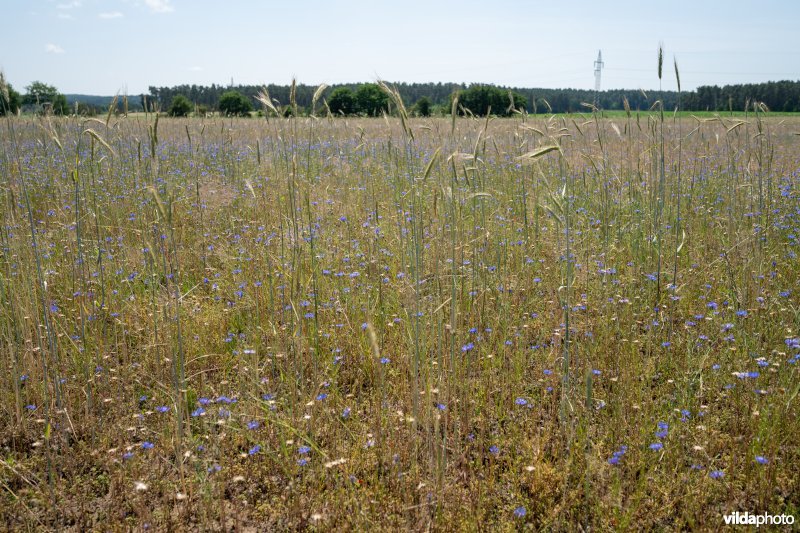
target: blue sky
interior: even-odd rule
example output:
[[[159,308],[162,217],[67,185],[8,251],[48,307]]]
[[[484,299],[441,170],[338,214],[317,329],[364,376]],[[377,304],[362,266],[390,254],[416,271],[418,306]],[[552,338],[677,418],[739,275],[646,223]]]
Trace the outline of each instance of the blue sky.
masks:
[[[391,81],[485,82],[524,87],[594,87],[593,62],[601,48],[606,65],[602,73],[602,88],[654,89],[660,86],[656,71],[658,43],[664,42],[666,63],[663,89],[676,88],[672,60],[677,57],[684,90],[702,85],[800,78],[800,0],[643,2],[563,1],[558,2],[409,0],[392,2],[345,0],[281,2],[233,0],[3,0],[3,28],[0,34],[0,65],[7,79],[20,91],[34,79],[55,85],[61,92],[109,95],[121,91],[139,95],[151,85],[204,84],[235,84],[289,83],[293,75],[306,84],[374,81],[379,78]]]

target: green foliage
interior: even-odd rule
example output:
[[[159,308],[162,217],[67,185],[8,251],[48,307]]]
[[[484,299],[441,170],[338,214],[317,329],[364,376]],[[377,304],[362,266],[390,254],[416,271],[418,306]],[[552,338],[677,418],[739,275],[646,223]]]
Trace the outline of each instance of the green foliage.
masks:
[[[4,85],[4,90],[0,90],[0,116],[4,116],[6,113],[15,114],[21,106],[21,96],[10,84],[6,84],[4,80],[0,79],[0,86]]]
[[[354,94],[348,87],[339,87],[332,91],[330,98],[328,100],[328,106],[333,114],[352,115],[356,110],[356,102]]]
[[[492,114],[504,114],[510,103],[508,96],[509,89],[514,92],[516,107],[520,107],[524,97],[525,108],[530,114],[585,112],[584,102],[595,102],[602,110],[624,110],[623,100],[627,99],[631,110],[647,111],[656,100],[663,101],[665,109],[672,110],[678,105],[678,93],[674,91],[643,92],[635,89],[613,89],[596,93],[590,90],[570,89],[495,87],[502,94],[497,105],[492,104]],[[680,97],[681,101],[680,108],[689,111],[726,111],[731,107],[735,110],[743,110],[747,101],[764,102],[772,111],[800,111],[800,81],[779,81],[756,84],[715,86],[703,86],[694,91],[683,91]],[[429,98],[433,105],[431,114],[450,113],[451,94],[457,90],[467,92],[468,88],[465,84],[445,83],[399,83],[392,83],[406,102],[417,102],[423,97]],[[172,99],[178,94],[184,94],[193,102],[217,108],[221,95],[229,88],[221,86],[180,85],[173,87],[149,87],[148,105],[160,104],[162,109],[167,109]],[[290,85],[268,84],[267,88],[272,99],[282,106],[289,103]],[[310,108],[316,86],[297,84],[296,89],[296,99],[299,107]],[[252,99],[262,90],[263,86],[237,86],[236,90]],[[332,86],[333,93],[342,88],[350,90],[354,97],[360,85],[354,84]],[[369,113],[356,106],[349,114]],[[475,114],[477,108],[466,106]],[[333,98],[328,98],[329,107]]]
[[[26,87],[27,92],[22,99],[22,104],[34,107],[39,112],[46,112],[51,111],[55,114],[69,114],[69,109],[66,98],[63,94],[59,93],[55,87],[39,81],[35,81]]]
[[[500,116],[509,116],[515,109],[519,110],[527,108],[526,98],[522,95],[512,91],[489,85],[472,85],[466,90],[461,92],[459,96],[459,106],[476,115],[483,116],[489,113]]]
[[[91,117],[101,113],[103,110],[93,105],[89,104],[85,102],[76,102],[75,108],[76,110],[76,114],[79,116]]]
[[[237,91],[232,90],[226,92],[220,96],[219,107],[220,112],[228,116],[248,116],[253,109],[252,101],[248,97]]]
[[[361,84],[354,93],[349,87],[339,87],[334,89],[328,101],[328,105],[332,113],[339,115],[353,115],[360,114],[370,116],[378,116],[384,111],[388,111],[388,96],[375,84]]]
[[[423,117],[429,117],[432,113],[432,101],[426,96],[424,96],[418,100],[413,107],[413,111],[415,115]]]
[[[355,94],[357,112],[369,116],[376,116],[380,115],[382,111],[388,111],[388,96],[380,88],[377,84],[363,84],[358,89]]]
[[[193,108],[192,104],[185,96],[181,95],[177,95],[172,101],[168,113],[170,116],[177,117],[183,117],[188,116],[191,112]]]

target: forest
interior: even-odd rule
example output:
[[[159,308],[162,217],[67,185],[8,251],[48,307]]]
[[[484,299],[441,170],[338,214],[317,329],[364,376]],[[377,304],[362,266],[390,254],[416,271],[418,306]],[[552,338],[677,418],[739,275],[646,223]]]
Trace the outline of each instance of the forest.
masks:
[[[572,89],[495,87],[507,94],[509,90],[522,98],[522,105],[529,114],[578,112],[586,109],[584,103],[593,103],[604,110],[622,110],[626,99],[631,109],[645,111],[657,100],[663,101],[665,109],[679,108],[688,111],[735,111],[745,109],[748,101],[763,102],[771,111],[794,112],[800,111],[800,81],[773,81],[759,84],[742,84],[719,86],[700,86],[694,91],[657,91],[649,92],[632,89],[617,89],[595,92],[590,90]],[[432,104],[432,111],[436,114],[450,113],[450,104],[453,93],[486,86],[482,84],[441,83],[400,83],[394,84],[408,107],[414,106],[420,99],[427,98]],[[168,109],[173,98],[180,94],[196,104],[211,110],[216,109],[221,95],[232,87],[212,84],[211,86],[183,85],[172,87],[149,87],[149,95],[142,95],[141,102],[157,103],[161,109]],[[316,86],[297,84],[296,96],[298,107],[305,109],[310,106]],[[287,104],[290,99],[290,85],[279,85],[271,84],[266,87],[272,98],[282,104]],[[249,85],[240,85],[233,88],[247,96],[254,97],[264,87]],[[333,85],[328,91],[344,88],[356,93],[363,84]],[[472,109],[475,114],[484,114]],[[494,108],[494,112],[505,111]]]

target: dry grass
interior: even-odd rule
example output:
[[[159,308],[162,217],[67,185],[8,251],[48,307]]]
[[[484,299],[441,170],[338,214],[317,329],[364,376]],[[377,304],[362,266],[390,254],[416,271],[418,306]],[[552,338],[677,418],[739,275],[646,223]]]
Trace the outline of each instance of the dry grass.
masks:
[[[0,393],[0,528],[17,529],[296,530],[720,529],[723,514],[736,510],[798,515],[798,337],[798,171],[795,118],[674,119],[655,113],[638,116],[485,120],[465,119],[380,119],[160,120],[158,126],[134,116],[91,126],[65,118],[44,129],[28,117],[9,119],[0,135],[4,229],[2,236],[0,341],[5,372]],[[675,229],[680,161],[680,233]]]

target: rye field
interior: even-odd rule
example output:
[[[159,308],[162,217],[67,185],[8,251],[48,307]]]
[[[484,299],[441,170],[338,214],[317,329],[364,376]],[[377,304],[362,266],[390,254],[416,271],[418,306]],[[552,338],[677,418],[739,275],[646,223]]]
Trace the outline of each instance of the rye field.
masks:
[[[168,118],[145,114],[94,119],[31,117],[3,119],[1,133],[2,254],[0,258],[0,528],[10,530],[196,530],[229,531],[339,530],[504,531],[718,530],[732,511],[800,516],[800,118],[775,117],[758,107],[746,115],[690,117],[652,111],[605,117],[598,113],[508,118],[382,118]]]

